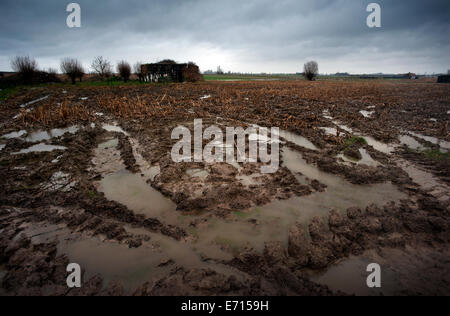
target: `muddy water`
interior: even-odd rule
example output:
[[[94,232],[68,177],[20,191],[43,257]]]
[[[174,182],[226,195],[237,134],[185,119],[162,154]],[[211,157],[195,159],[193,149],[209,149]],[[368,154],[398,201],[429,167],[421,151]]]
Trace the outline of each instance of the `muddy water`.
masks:
[[[150,242],[146,242],[140,247],[136,249],[131,249],[126,245],[111,241],[106,241],[101,237],[94,237],[72,232],[63,225],[33,224],[28,224],[23,227],[23,233],[30,238],[33,244],[48,243],[58,240],[58,255],[66,255],[70,261],[79,264],[86,273],[84,277],[85,281],[99,273],[104,280],[103,286],[108,285],[110,281],[118,281],[129,291],[134,290],[145,282],[155,280],[165,276],[175,267],[180,266],[187,268],[209,268],[226,275],[234,275],[240,278],[243,274],[232,268],[217,263],[204,261],[202,251],[190,245],[159,234],[155,234],[142,229],[126,228],[129,233],[137,235],[145,235],[150,237]],[[220,249],[216,248],[216,257],[229,261],[232,258],[224,253],[220,253]]]
[[[426,136],[417,133],[411,132],[408,133],[418,138],[420,138],[433,144],[438,145],[446,151],[450,150],[450,142],[445,141],[434,137]]]
[[[24,154],[35,152],[50,152],[56,150],[65,150],[68,148],[61,146],[48,145],[44,143],[41,143],[30,147],[26,149],[24,149],[18,152],[12,153],[13,155]]]
[[[421,151],[426,149],[424,146],[415,139],[413,137],[406,135],[401,135],[399,138],[399,140],[402,145],[406,145],[409,148],[415,150],[419,150]]]
[[[342,291],[348,294],[354,294],[360,296],[375,296],[382,295],[386,296],[397,295],[448,295],[447,291],[449,280],[448,266],[450,257],[448,250],[442,251],[430,248],[416,248],[406,247],[406,249],[381,249],[381,254],[374,251],[369,251],[358,257],[352,256],[342,261],[323,272],[310,274],[311,279],[316,282],[321,284],[326,285],[335,291]],[[381,288],[372,289],[367,287],[367,278],[370,273],[366,271],[369,264],[376,263],[380,265],[381,269]],[[442,269],[447,270],[446,274]]]
[[[381,143],[383,142],[378,141],[372,137],[368,136],[361,136],[367,141],[368,145],[372,146],[374,149],[381,152],[389,155],[393,153],[395,150],[395,146],[391,144]]]
[[[67,128],[61,129],[53,129],[49,131],[39,131],[31,133],[25,140],[28,142],[39,142],[47,140],[54,138],[60,137],[67,133],[74,134],[78,132],[79,128],[76,126],[72,126]]]
[[[126,170],[121,170],[121,171],[111,174],[106,175],[99,183],[99,191],[104,193],[107,199],[113,200],[126,206],[137,214],[141,214],[166,221],[172,219],[176,212],[176,206],[173,202],[166,198],[158,191],[154,189],[148,184],[141,177]]]
[[[311,142],[307,139],[294,133],[288,132],[289,131],[280,130],[280,137],[284,138],[287,141],[295,144],[302,147],[313,150],[318,150],[318,148]]]
[[[403,160],[399,160],[398,164],[404,171],[408,173],[409,177],[416,183],[420,185],[420,186],[438,199],[442,201],[446,201],[450,200],[450,195],[449,197],[450,188],[446,184],[442,182],[438,179],[432,174],[428,172],[422,170],[415,166],[411,163],[407,161]]]
[[[307,164],[301,157],[300,153],[285,148],[283,152],[284,165],[294,173],[302,172],[302,179],[317,179],[328,186],[327,192],[321,193],[316,193],[306,197],[297,197],[284,201],[275,201],[263,207],[257,207],[245,212],[236,212],[229,218],[218,218],[205,215],[184,215],[176,210],[176,205],[150,186],[140,175],[133,174],[125,170],[121,163],[121,170],[105,174],[99,185],[98,190],[104,193],[107,198],[120,203],[137,213],[160,219],[162,222],[184,228],[193,239],[186,244],[180,243],[186,248],[192,247],[193,255],[216,259],[222,259],[233,254],[237,254],[246,246],[262,252],[266,243],[270,241],[279,241],[287,246],[288,233],[291,226],[297,222],[307,224],[313,217],[317,216],[326,218],[331,208],[336,208],[342,211],[354,206],[365,207],[373,203],[383,205],[390,201],[397,201],[404,196],[390,183],[368,186],[361,186],[353,185],[338,177],[321,172],[316,167]],[[101,144],[95,155],[105,156],[105,150],[118,159],[119,154],[115,148],[116,143],[110,139],[109,143]],[[257,184],[257,175],[251,175],[246,178],[238,179],[246,185]],[[203,224],[194,226],[189,225],[194,221],[202,218],[207,219]],[[190,176],[202,175],[204,170],[189,170]],[[170,247],[176,249],[180,242],[172,241],[176,244]]]
[[[19,138],[27,134],[28,133],[24,130],[20,130],[22,131],[14,132],[1,136],[2,138],[9,139]]]
[[[282,153],[283,163],[293,174],[300,173],[312,180],[317,179],[322,183],[327,185],[327,190],[323,193],[316,193],[306,197],[298,197],[285,201],[277,201],[266,207],[268,208],[300,210],[299,215],[301,219],[307,220],[315,216],[326,216],[331,208],[336,208],[342,210],[355,206],[363,208],[373,203],[383,205],[390,201],[398,201],[406,197],[393,184],[388,183],[369,185],[355,185],[348,182],[343,178],[320,171],[317,167],[307,164],[305,160],[301,157],[301,154],[285,147]]]

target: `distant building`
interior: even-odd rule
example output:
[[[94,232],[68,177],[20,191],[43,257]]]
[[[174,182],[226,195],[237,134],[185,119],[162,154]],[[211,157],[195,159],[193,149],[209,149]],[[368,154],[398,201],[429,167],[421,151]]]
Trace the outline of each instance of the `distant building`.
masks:
[[[151,64],[145,64],[141,66],[141,69],[143,80],[147,82],[183,82],[188,81],[192,82],[201,80],[202,78],[199,67],[193,63],[182,64],[178,64],[170,61]]]
[[[410,73],[412,72],[405,74],[404,77],[405,79],[409,79],[411,80],[416,79],[418,78],[416,74],[414,73]]]

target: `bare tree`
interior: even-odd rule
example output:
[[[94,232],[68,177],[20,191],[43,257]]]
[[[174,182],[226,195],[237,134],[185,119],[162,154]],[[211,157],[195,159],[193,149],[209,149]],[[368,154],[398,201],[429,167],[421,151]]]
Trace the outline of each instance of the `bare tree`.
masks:
[[[125,61],[120,61],[117,66],[117,70],[120,75],[121,78],[126,82],[128,81],[131,75],[131,67],[129,63]]]
[[[75,84],[77,78],[78,79],[79,79],[81,83],[83,77],[85,73],[83,68],[81,64],[78,60],[71,58],[67,58],[61,61],[61,71],[65,74],[72,80],[72,84]]]
[[[27,82],[31,81],[33,76],[38,70],[38,65],[35,59],[31,58],[28,56],[15,56],[11,61],[11,66],[13,70],[21,75],[26,82]]]
[[[142,62],[136,62],[133,67],[133,70],[135,74],[139,77],[139,81],[142,81]]]
[[[99,75],[102,79],[106,79],[110,77],[112,74],[112,66],[110,62],[102,56],[97,56],[92,63],[91,67],[97,75]]]
[[[318,63],[314,61],[308,61],[304,66],[304,72],[303,74],[306,79],[312,81],[316,79],[318,75],[319,71]]]

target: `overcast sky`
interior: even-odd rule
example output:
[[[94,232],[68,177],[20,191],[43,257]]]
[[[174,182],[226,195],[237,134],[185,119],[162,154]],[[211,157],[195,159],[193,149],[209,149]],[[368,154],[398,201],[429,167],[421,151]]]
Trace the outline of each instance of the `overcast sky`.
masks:
[[[66,24],[66,7],[71,1],[57,0],[0,0],[0,70],[10,70],[10,58],[16,55],[29,55],[36,58],[41,68],[53,67],[58,69],[60,60],[64,57],[77,57],[87,69],[95,56],[102,55],[115,63],[120,60],[152,62],[167,58],[180,62],[195,61],[203,71],[216,68],[220,65],[225,71],[287,73],[301,72],[303,64],[309,60],[316,60],[319,64],[321,73],[349,72],[354,73],[405,73],[410,71],[420,73],[446,72],[450,67],[450,0],[209,0],[74,0],[81,5],[81,28],[68,28]],[[366,24],[366,6],[373,1],[382,6],[382,28],[368,28]]]

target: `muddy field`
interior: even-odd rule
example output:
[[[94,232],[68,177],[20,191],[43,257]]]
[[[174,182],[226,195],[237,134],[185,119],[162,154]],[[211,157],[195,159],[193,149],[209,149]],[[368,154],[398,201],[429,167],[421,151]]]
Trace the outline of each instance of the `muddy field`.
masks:
[[[430,82],[394,81],[242,82],[112,87],[73,87],[62,85],[24,89],[1,104],[0,163],[0,294],[7,295],[430,295],[450,295],[450,172],[448,123],[450,116],[450,86]],[[194,119],[203,119],[204,128],[213,125],[220,127],[280,127],[281,166],[275,174],[261,174],[262,163],[174,163],[169,154],[176,141],[171,139],[172,130],[180,125],[193,129]],[[368,289],[366,266],[374,261],[382,266],[383,285],[382,289]],[[77,262],[83,269],[83,287],[68,290],[66,265]]]

